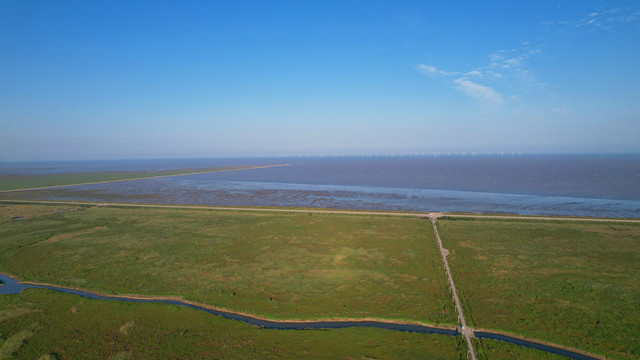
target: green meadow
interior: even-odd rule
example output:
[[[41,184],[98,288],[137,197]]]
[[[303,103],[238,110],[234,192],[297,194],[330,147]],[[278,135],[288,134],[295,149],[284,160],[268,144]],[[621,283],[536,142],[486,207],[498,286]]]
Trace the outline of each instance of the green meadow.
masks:
[[[640,257],[640,224],[496,219],[473,219],[445,218],[438,221],[444,247],[451,251],[449,259],[470,326],[504,331],[581,349],[616,359],[636,359],[640,357]]]
[[[108,294],[133,294],[180,297],[212,306],[278,319],[378,318],[424,322],[434,324],[454,324],[456,319],[439,253],[430,223],[416,217],[329,214],[245,212],[193,209],[168,209],[0,204],[0,271],[14,275],[23,281],[34,281],[93,290]]]
[[[410,333],[368,328],[353,328],[330,330],[270,330],[181,307],[161,304],[140,304],[86,299],[78,296],[37,289],[27,289],[21,295],[0,296],[0,359],[257,359],[295,359],[299,358],[322,359],[461,359],[465,349],[460,337],[443,335]]]
[[[276,319],[356,319],[373,318],[436,324],[456,324],[456,316],[431,224],[427,219],[409,216],[248,211],[50,204],[24,204],[0,203],[0,270],[24,281],[36,281],[115,294],[174,296],[223,309]],[[500,219],[444,218],[437,221],[444,247],[450,250],[449,261],[470,327],[497,330],[572,347],[616,359],[638,359],[640,352],[640,223]],[[70,358],[145,359],[170,354],[176,358],[414,358],[463,359],[466,349],[461,337],[417,334],[363,328],[293,331],[269,330],[175,306],[91,300],[44,290],[30,289],[19,295],[0,296],[0,358]],[[493,340],[474,340],[479,359],[557,359],[561,356]]]
[[[147,172],[143,171],[115,171],[93,172],[52,174],[30,175],[20,175],[4,174],[0,173],[0,191],[45,187],[70,185],[97,182],[102,182],[126,180],[141,179],[152,177],[182,175],[196,173],[205,173],[218,171],[248,169],[252,167],[224,167],[222,168],[194,169],[182,169],[151,171]]]
[[[500,341],[488,339],[474,339],[474,346],[478,359],[483,360],[503,359],[508,360],[565,360],[568,358],[564,356],[526,347]]]

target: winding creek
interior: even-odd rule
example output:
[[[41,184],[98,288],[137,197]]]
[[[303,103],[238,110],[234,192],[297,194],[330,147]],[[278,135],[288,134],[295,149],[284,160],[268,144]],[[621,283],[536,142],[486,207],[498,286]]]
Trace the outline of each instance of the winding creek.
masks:
[[[0,279],[5,285],[0,287],[0,294],[18,294],[28,288],[35,288],[46,289],[83,296],[90,299],[109,300],[144,303],[161,303],[181,306],[205,312],[269,329],[291,330],[310,329],[331,329],[353,327],[372,327],[400,331],[427,333],[434,333],[454,336],[458,335],[458,330],[422,325],[397,323],[377,321],[311,321],[297,322],[270,320],[262,319],[232,312],[217,310],[179,300],[168,299],[139,298],[120,296],[104,295],[86,291],[50,285],[41,284],[21,283],[16,279],[0,273]]]
[[[458,330],[431,326],[377,321],[305,321],[301,322],[268,320],[226,311],[211,309],[206,307],[175,299],[149,298],[140,298],[112,295],[105,295],[83,290],[67,288],[48,284],[41,284],[23,283],[12,277],[4,274],[0,274],[0,295],[7,294],[19,294],[24,290],[30,288],[46,289],[78,295],[90,299],[109,300],[144,303],[160,303],[181,306],[197,310],[269,329],[290,330],[319,329],[333,329],[353,327],[371,327],[399,331],[426,333],[433,333],[454,336],[461,334]],[[478,338],[485,338],[498,340],[561,355],[578,360],[597,360],[598,358],[554,346],[537,343],[506,335],[483,331],[475,331],[474,336]]]
[[[540,350],[565,356],[571,358],[581,360],[591,360],[596,358],[578,353],[568,350],[552,346],[529,341],[501,334],[479,331],[474,331],[474,336],[481,339],[483,338],[503,341],[523,346]]]

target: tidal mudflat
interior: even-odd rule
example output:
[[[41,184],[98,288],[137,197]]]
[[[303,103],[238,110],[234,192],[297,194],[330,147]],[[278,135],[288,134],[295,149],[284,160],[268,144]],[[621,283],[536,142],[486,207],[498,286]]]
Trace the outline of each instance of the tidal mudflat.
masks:
[[[27,167],[5,170],[6,175],[28,177],[34,173],[44,177],[61,172],[80,177],[82,171],[90,172],[102,168],[118,171],[142,171],[153,172],[182,168],[259,165],[253,169],[79,186],[0,194],[2,199],[30,199],[187,204],[234,206],[302,207],[433,212],[466,212],[543,215],[640,218],[640,155],[525,155],[500,157],[490,156],[467,157],[455,156],[367,157],[228,159],[194,159],[153,161],[52,163],[49,168],[31,170]],[[267,164],[289,164],[289,166],[260,167]]]

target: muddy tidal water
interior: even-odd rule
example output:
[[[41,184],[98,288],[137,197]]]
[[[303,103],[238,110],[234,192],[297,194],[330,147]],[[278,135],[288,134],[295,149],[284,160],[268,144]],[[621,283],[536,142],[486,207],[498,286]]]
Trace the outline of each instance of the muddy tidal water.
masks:
[[[640,156],[604,155],[539,155],[499,157],[437,157],[421,156],[405,158],[381,157],[308,158],[227,159],[171,161],[100,163],[101,162],[66,165],[74,171],[82,171],[85,167],[94,171],[100,168],[126,170],[153,170],[176,168],[256,164],[291,164],[287,166],[79,186],[64,188],[2,194],[3,198],[71,200],[236,206],[274,206],[380,210],[503,213],[530,215],[551,215],[640,218]],[[63,165],[50,164],[49,167],[40,166],[37,171],[65,172]],[[20,173],[20,168],[14,165],[11,171]]]

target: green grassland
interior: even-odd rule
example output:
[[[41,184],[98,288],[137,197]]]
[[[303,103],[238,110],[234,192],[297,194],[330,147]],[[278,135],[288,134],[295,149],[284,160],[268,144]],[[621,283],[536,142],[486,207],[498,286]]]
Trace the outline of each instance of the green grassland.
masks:
[[[180,169],[153,171],[148,172],[140,171],[117,171],[74,173],[31,175],[22,175],[0,174],[0,191],[35,188],[44,187],[70,185],[96,182],[100,182],[139,179],[162,176],[168,176],[231,170],[247,169],[252,167],[225,167],[221,168],[193,169]]]
[[[435,324],[454,324],[456,319],[437,246],[429,221],[415,217],[296,213],[271,213],[204,210],[77,206],[70,212],[69,205],[0,205],[0,271],[15,275],[20,279],[88,289],[110,294],[132,294],[180,296],[188,300],[265,317],[287,319],[364,318],[368,317],[420,321]],[[15,217],[27,219],[11,220]]]
[[[616,359],[636,359],[640,357],[640,257],[640,224],[498,219],[468,219],[444,218],[439,221],[439,230],[445,247],[452,251],[449,260],[468,320],[473,327],[500,330],[581,349]]]
[[[500,341],[488,339],[474,339],[474,346],[478,359],[483,360],[505,359],[506,360],[565,360],[568,358],[564,356],[526,347]]]
[[[27,289],[21,295],[0,296],[0,359],[222,359],[226,358],[267,359],[295,359],[299,358],[340,359],[461,359],[465,349],[460,337],[441,335],[410,333],[368,328],[352,328],[332,330],[295,330],[291,331],[263,329],[240,322],[181,307],[161,304],[139,304],[110,301],[90,300],[78,296],[37,289]]]

